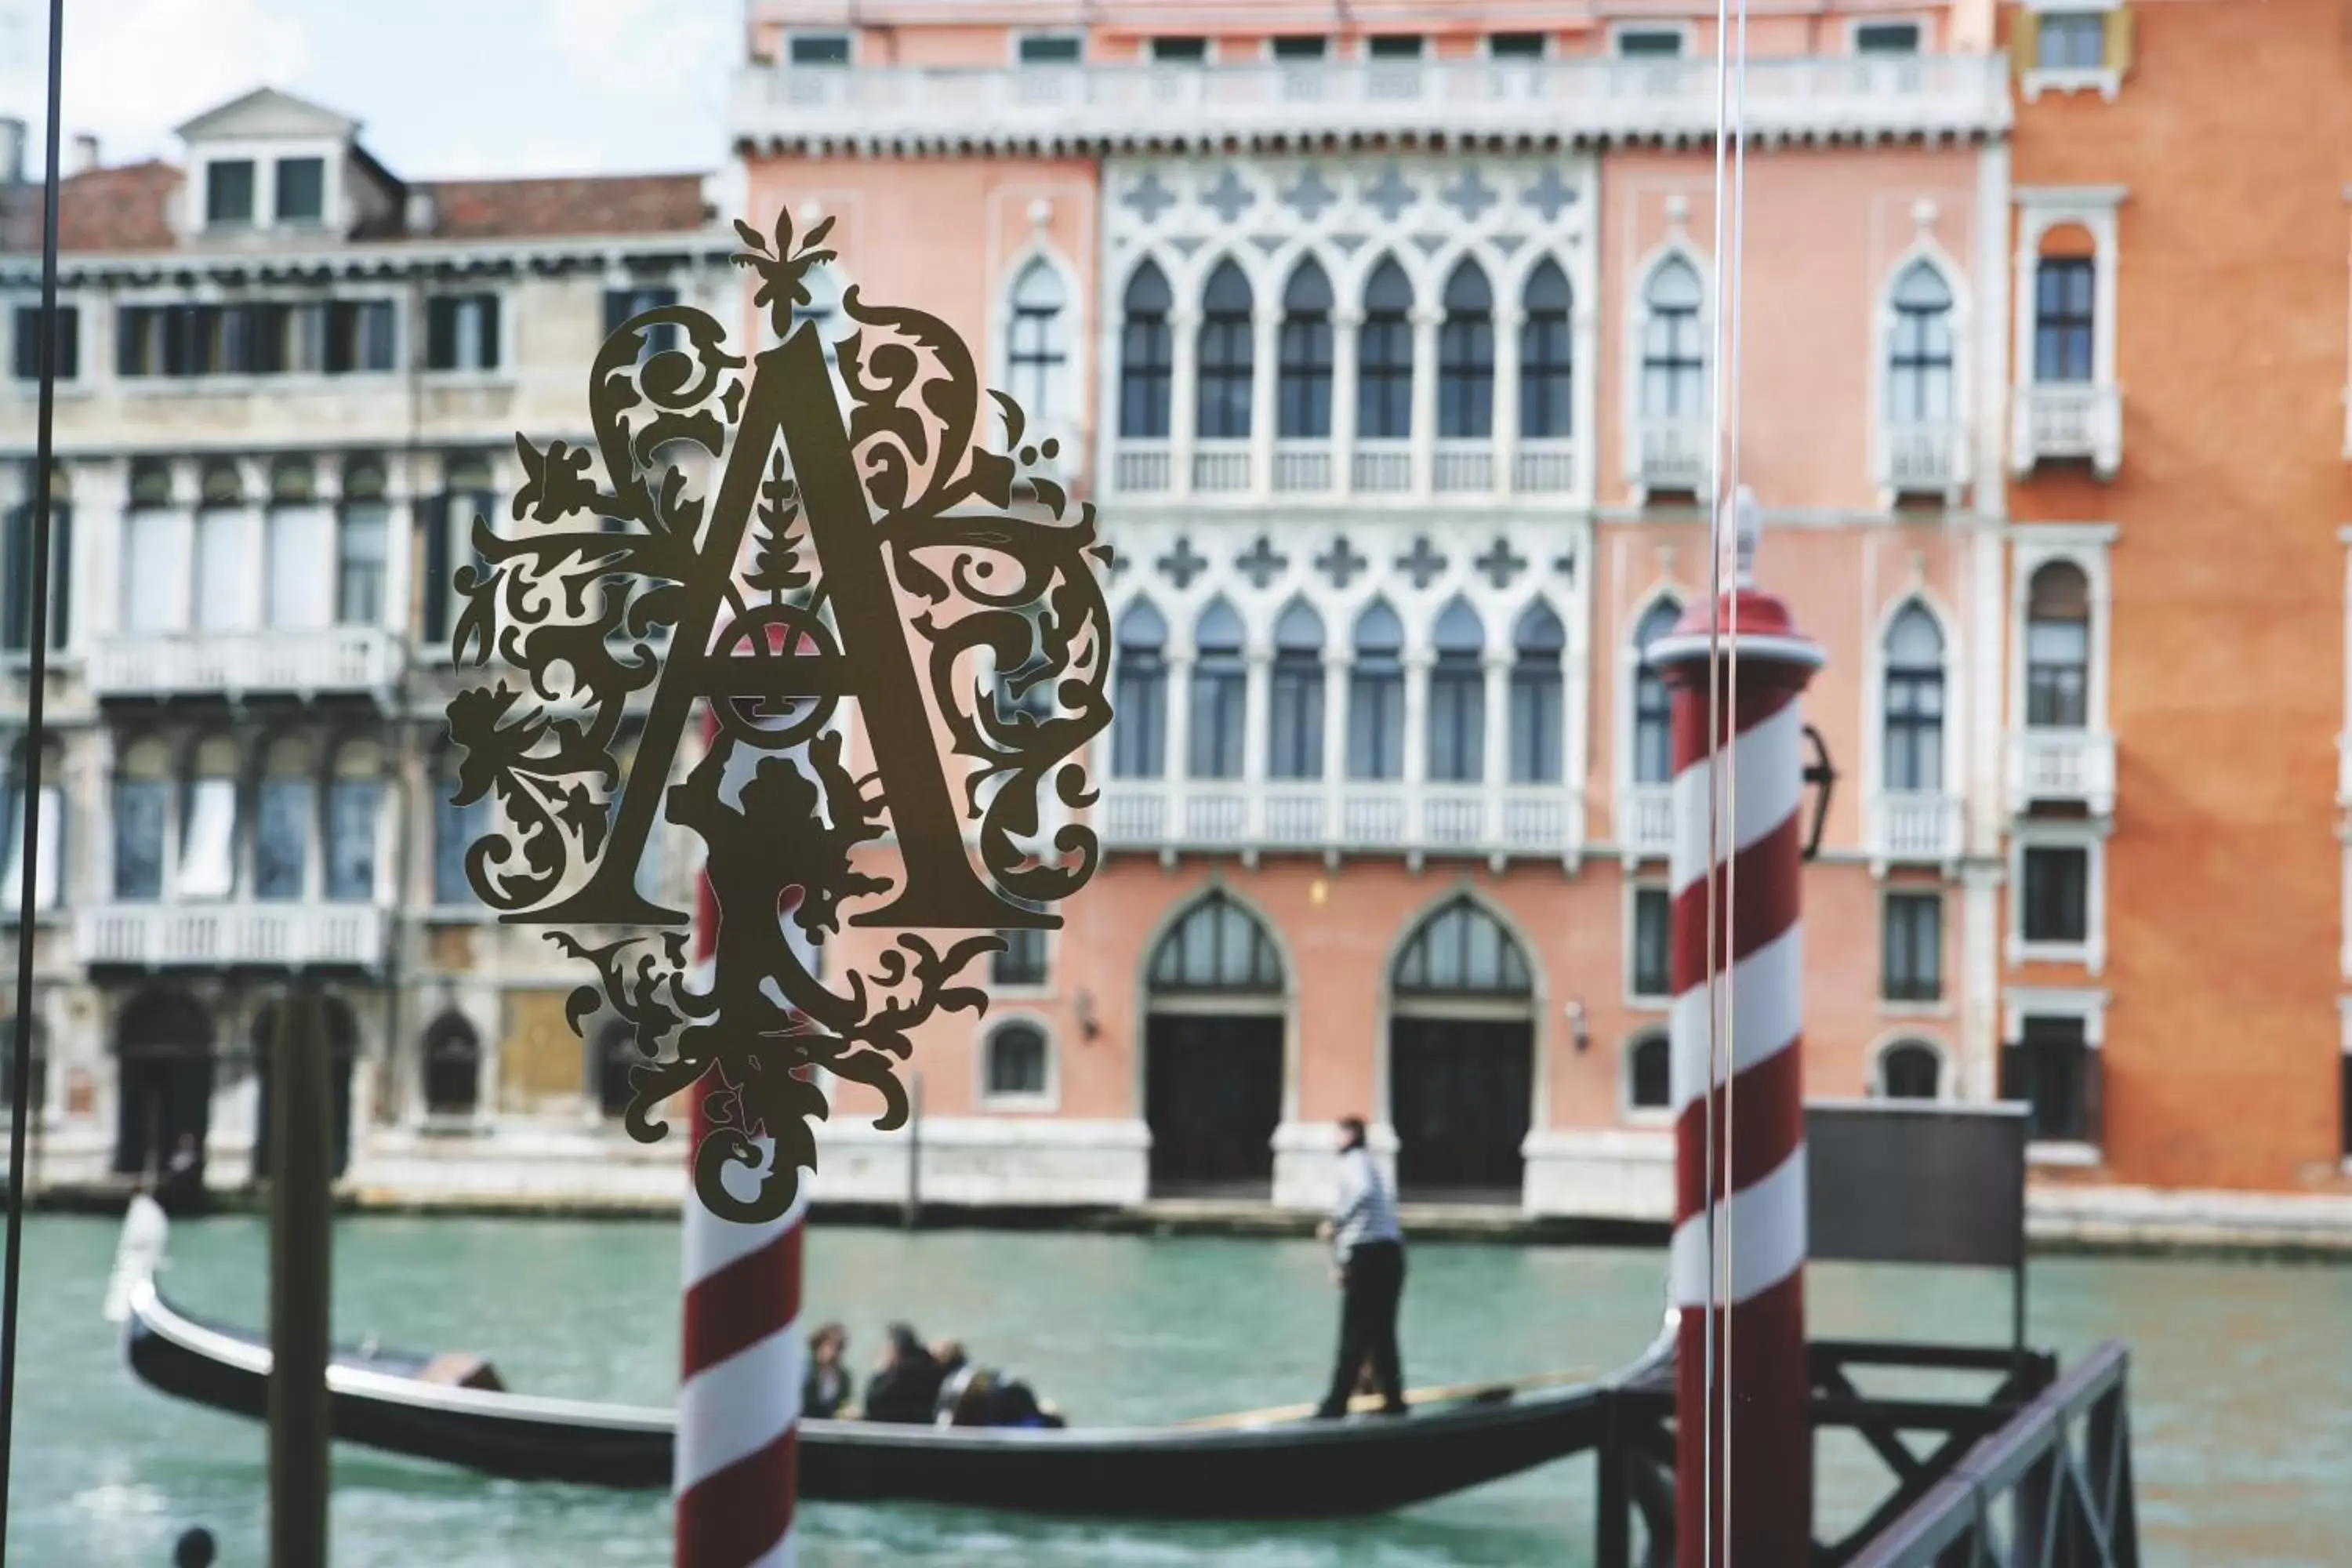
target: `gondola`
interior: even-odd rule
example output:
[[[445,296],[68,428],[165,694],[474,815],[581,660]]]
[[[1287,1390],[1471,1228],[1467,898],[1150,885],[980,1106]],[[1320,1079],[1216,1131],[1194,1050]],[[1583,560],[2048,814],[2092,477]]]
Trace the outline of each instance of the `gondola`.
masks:
[[[798,1429],[802,1496],[829,1501],[915,1500],[1044,1514],[1137,1519],[1255,1520],[1336,1518],[1387,1512],[1502,1479],[1595,1445],[1609,1388],[1661,1376],[1672,1357],[1672,1325],[1633,1364],[1599,1382],[1530,1379],[1446,1391],[1400,1416],[1315,1421],[1284,1411],[1155,1427],[980,1428],[806,1420]],[[671,1482],[673,1412],[506,1392],[487,1364],[472,1358],[408,1354],[366,1346],[336,1348],[328,1373],[332,1435],[345,1442],[507,1479],[622,1489],[666,1489]],[[266,1414],[270,1352],[264,1338],[182,1313],[156,1288],[163,1227],[153,1215],[150,1246],[126,1244],[110,1313],[123,1320],[125,1353],[133,1374],[161,1393],[257,1420]]]

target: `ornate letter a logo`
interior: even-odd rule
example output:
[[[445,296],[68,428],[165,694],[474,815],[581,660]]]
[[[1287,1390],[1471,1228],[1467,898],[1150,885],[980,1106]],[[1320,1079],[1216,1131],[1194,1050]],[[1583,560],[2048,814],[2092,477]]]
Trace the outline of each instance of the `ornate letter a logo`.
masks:
[[[920,311],[842,301],[856,331],[830,351],[813,322],[797,321],[830,219],[793,248],[790,218],[779,217],[775,244],[738,222],[779,343],[745,360],[705,311],[673,305],[633,316],[605,340],[591,374],[594,451],[517,437],[526,476],[507,536],[478,518],[454,649],[460,666],[510,668],[456,697],[448,717],[462,754],[457,805],[495,798],[505,823],[468,848],[467,878],[507,922],[566,926],[550,938],[597,973],[572,995],[573,1028],[607,1007],[633,1028],[639,1053],[626,1126],[642,1142],[664,1136],[653,1109],[712,1073],[709,1132],[694,1158],[698,1193],[722,1217],[758,1222],[783,1215],[815,1157],[811,1120],[827,1114],[813,1068],[879,1089],[887,1130],[908,1112],[894,1061],[909,1055],[908,1031],[939,1012],[983,1011],[986,995],[958,977],[1001,938],[971,935],[940,947],[919,932],[1058,927],[1049,907],[1086,883],[1099,858],[1096,835],[1063,815],[1092,804],[1084,751],[1108,722],[1108,635],[1092,505],[1075,505],[1048,472],[1055,443],[1026,444],[1023,412],[1003,393],[990,394],[1004,450],[988,445],[972,357],[944,323]],[[650,900],[638,876],[657,816],[701,839],[718,923],[707,972],[688,963],[688,912]],[[845,928],[880,928],[876,958],[826,967],[814,956]],[[707,705],[706,748],[675,785],[697,704]],[[763,1172],[755,1199],[740,1199],[720,1179],[730,1163]],[[580,928],[656,927],[591,943]],[[617,757],[634,730],[635,757],[625,778]]]

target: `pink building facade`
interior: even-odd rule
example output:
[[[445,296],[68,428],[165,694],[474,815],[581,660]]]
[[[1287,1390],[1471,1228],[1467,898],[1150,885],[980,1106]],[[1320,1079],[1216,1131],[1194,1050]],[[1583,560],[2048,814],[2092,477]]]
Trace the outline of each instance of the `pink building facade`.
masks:
[[[1062,930],[999,958],[987,1019],[948,1018],[920,1036],[922,1192],[935,1201],[1052,1205],[1214,1194],[1306,1206],[1325,1195],[1333,1121],[1365,1114],[1407,1200],[1496,1202],[1543,1214],[1668,1217],[1665,696],[1640,647],[1706,590],[1711,399],[1717,378],[1712,7],[1498,4],[1467,21],[1433,5],[1196,5],[757,2],[734,113],[751,213],[835,216],[841,286],[939,311],[1049,434],[1115,548],[1116,721],[1098,759],[1107,863]],[[1752,24],[1738,473],[1766,510],[1759,573],[1830,655],[1805,703],[1841,774],[1807,889],[1808,1092],[1990,1099],[2000,1082],[2004,715],[2011,615],[2002,459],[2011,368],[2007,60],[1990,58],[1990,5],[1849,4]],[[908,1149],[846,1091],[824,1135],[821,1196],[898,1197]]]

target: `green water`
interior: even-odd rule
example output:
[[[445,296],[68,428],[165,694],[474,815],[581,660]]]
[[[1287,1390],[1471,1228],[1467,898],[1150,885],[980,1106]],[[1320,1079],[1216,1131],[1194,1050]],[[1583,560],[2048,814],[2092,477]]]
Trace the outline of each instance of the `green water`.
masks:
[[[1319,1392],[1334,1316],[1321,1254],[1307,1243],[818,1229],[810,1238],[810,1317],[845,1320],[861,1372],[889,1318],[964,1339],[981,1358],[1019,1370],[1082,1420],[1173,1417],[1301,1400]],[[2151,1564],[2340,1568],[2352,1555],[2352,1268],[2054,1258],[2034,1268],[2033,1336],[2064,1352],[2115,1335],[2130,1340],[2143,1538]],[[117,1232],[105,1221],[40,1217],[28,1225],[9,1560],[39,1568],[161,1568],[179,1531],[202,1522],[222,1539],[224,1568],[262,1563],[263,1441],[259,1427],[166,1401],[132,1384],[100,1310]],[[673,1226],[641,1224],[368,1218],[341,1223],[335,1268],[337,1335],[489,1354],[517,1389],[658,1404],[674,1384],[678,1259]],[[1385,1520],[1310,1527],[1118,1527],[1038,1522],[929,1509],[811,1506],[803,1512],[803,1564],[1234,1564],[1260,1568],[1581,1563],[1590,1555],[1590,1461],[1578,1459]],[[1640,1253],[1428,1245],[1414,1250],[1402,1321],[1410,1380],[1424,1384],[1620,1362],[1646,1343],[1659,1320],[1661,1260]],[[337,1458],[333,1519],[336,1568],[523,1568],[668,1562],[664,1499],[496,1483],[347,1449]],[[1848,1336],[1998,1338],[2007,1324],[2005,1286],[1965,1274],[1822,1268],[1811,1274],[1814,1331]],[[167,1288],[188,1309],[256,1324],[264,1317],[266,1237],[256,1222],[225,1217],[177,1227]],[[1825,1507],[1853,1506],[1873,1469],[1856,1453],[1824,1457]]]

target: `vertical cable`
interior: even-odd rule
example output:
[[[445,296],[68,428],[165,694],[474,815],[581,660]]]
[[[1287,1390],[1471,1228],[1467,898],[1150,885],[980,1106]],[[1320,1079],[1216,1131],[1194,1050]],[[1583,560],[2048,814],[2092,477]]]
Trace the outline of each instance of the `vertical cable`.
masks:
[[[1717,276],[1727,274],[1730,302],[1727,414],[1728,489],[1736,512],[1746,505],[1741,474],[1745,201],[1746,192],[1745,97],[1748,0],[1736,0],[1738,36],[1730,55],[1732,82],[1732,216],[1730,251]],[[1734,1395],[1731,1321],[1736,1306],[1727,1289],[1721,1373],[1724,1440],[1723,1509],[1729,1518],[1733,1472],[1731,1405]],[[1722,1275],[1727,1281],[1735,1277],[1736,1228],[1730,1222],[1731,1174],[1729,1154],[1736,1133],[1736,1062],[1725,1078],[1724,1250]],[[1738,688],[1738,591],[1748,586],[1745,573],[1736,573],[1734,596],[1729,611],[1726,682],[1735,700]],[[1737,747],[1730,749],[1724,786],[1728,817],[1738,801]],[[1727,908],[1736,909],[1737,834],[1726,863],[1724,900]],[[1724,1004],[1726,1037],[1737,1042],[1736,990],[1727,977]],[[1736,942],[1727,940],[1727,952],[1737,952]]]
[[[1726,1024],[1720,1013],[1718,963],[1729,910],[1724,907],[1717,878],[1725,830],[1721,740],[1727,694],[1721,660],[1724,439],[1725,425],[1723,274],[1726,256],[1726,134],[1729,118],[1729,82],[1724,42],[1728,33],[1729,0],[1717,0],[1712,293],[1709,324],[1708,605],[1707,768],[1706,942],[1702,972],[1707,1004],[1707,1071],[1705,1084],[1706,1173],[1703,1207],[1706,1258],[1704,1385],[1707,1392],[1705,1409],[1696,1415],[1703,1429],[1703,1563],[1714,1568],[1718,1500],[1716,1492],[1716,1419],[1721,1370],[1718,1355],[1719,1294],[1728,1296],[1729,1279],[1719,1265],[1717,1222],[1721,1209],[1717,1190],[1728,1184],[1727,1146],[1718,1142],[1714,1089],[1722,1076]]]
[[[11,1131],[5,1257],[5,1299],[0,1299],[0,1563],[5,1563],[13,1432],[27,1140],[35,915],[47,664],[54,403],[57,352],[63,0],[50,0],[48,22],[43,247],[35,474],[30,581],[20,587],[30,595],[30,658],[26,672],[27,712],[23,762],[21,879],[19,884],[16,1014],[11,1049]]]

